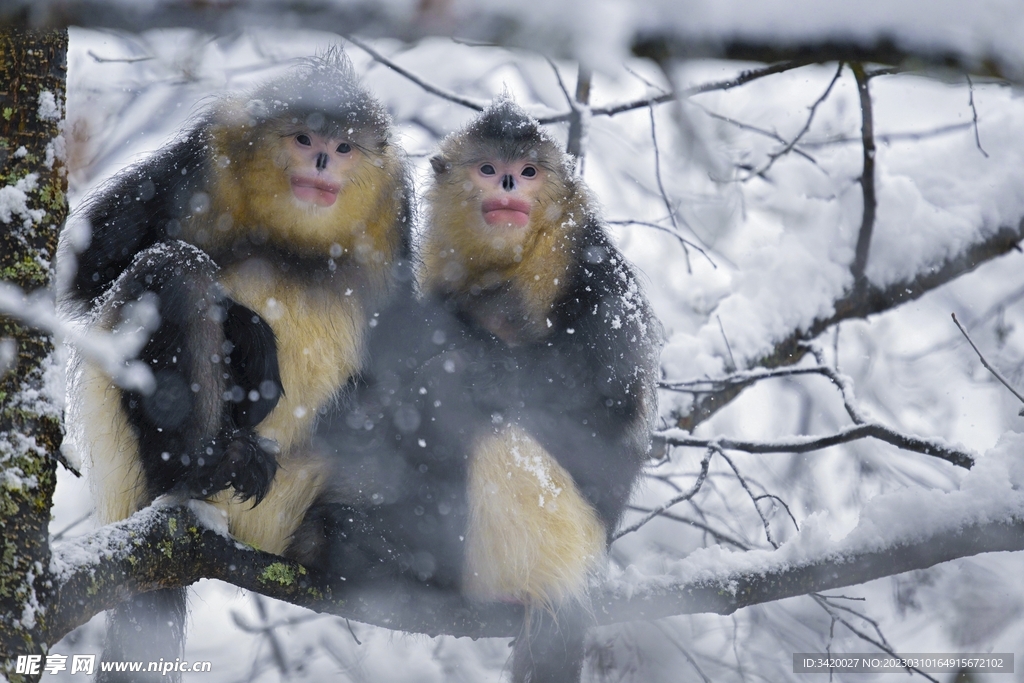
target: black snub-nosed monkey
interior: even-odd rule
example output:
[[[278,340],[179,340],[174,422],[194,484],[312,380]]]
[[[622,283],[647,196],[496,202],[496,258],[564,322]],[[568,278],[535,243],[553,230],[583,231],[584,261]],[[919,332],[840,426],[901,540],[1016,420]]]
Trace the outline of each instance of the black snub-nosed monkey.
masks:
[[[587,588],[591,576],[601,568],[609,536],[617,525],[647,455],[654,409],[660,331],[629,264],[609,241],[586,190],[557,146],[519,106],[503,97],[462,130],[446,138],[432,164],[420,278],[423,301],[411,304],[394,331],[373,330],[397,341],[370,362],[369,380],[351,405],[324,422],[315,439],[333,458],[332,492],[309,520],[317,519],[316,534],[331,539],[326,550],[304,558],[350,583],[391,576],[410,587],[446,590],[474,601],[513,601],[526,606],[526,622],[512,654],[513,681],[571,681],[580,678],[588,613]]]
[[[63,270],[74,272],[62,288],[63,307],[94,328],[117,332],[140,304],[153,306],[160,321],[137,357],[151,369],[153,383],[145,390],[118,387],[96,362],[79,361],[74,369],[68,415],[71,440],[89,462],[97,515],[105,523],[125,518],[161,495],[209,500],[224,511],[232,535],[271,553],[287,553],[294,531],[322,493],[327,466],[309,446],[315,418],[345,392],[365,362],[367,330],[394,298],[411,297],[410,223],[411,188],[403,156],[393,141],[389,117],[381,104],[358,84],[345,55],[332,49],[244,96],[222,98],[162,150],[117,175],[82,204],[62,246]],[[185,592],[169,589],[142,595],[112,613],[105,659],[151,659],[181,656]]]

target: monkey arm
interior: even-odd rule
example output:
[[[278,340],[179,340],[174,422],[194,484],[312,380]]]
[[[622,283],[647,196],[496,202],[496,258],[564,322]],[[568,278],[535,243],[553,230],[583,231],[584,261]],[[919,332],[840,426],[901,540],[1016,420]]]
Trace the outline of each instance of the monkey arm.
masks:
[[[232,486],[240,497],[260,499],[267,493],[277,467],[274,456],[263,449],[253,427],[274,407],[281,392],[273,334],[267,325],[251,311],[225,298],[216,283],[217,266],[200,250],[183,242],[168,242],[143,251],[115,283],[99,313],[114,325],[124,306],[147,302],[154,304],[160,317],[159,327],[152,334],[138,357],[150,367],[155,382],[151,391],[123,390],[120,401],[138,440],[138,456],[148,484],[150,498],[171,491],[181,491],[192,497],[204,498]]]
[[[598,512],[607,529],[615,528],[646,454],[646,444],[650,440],[639,397],[621,390],[602,373],[595,373],[576,347],[568,355],[556,347],[536,349],[529,362],[524,362],[521,382],[524,399],[516,417],[533,437],[569,472],[583,495]]]
[[[522,406],[519,419],[571,475],[584,495],[599,513],[608,530],[614,530],[648,451],[655,400],[656,361],[660,328],[639,291],[635,275],[595,224],[582,241],[567,295],[555,306],[552,332],[544,341],[515,350],[518,381],[517,393]]]

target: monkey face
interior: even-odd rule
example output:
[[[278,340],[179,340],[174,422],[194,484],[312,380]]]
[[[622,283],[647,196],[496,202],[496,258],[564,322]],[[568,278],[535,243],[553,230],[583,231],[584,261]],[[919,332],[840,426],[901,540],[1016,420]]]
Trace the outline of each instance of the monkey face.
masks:
[[[523,229],[529,224],[531,212],[544,185],[544,170],[532,161],[516,160],[510,162],[485,160],[477,164],[469,171],[470,180],[480,194],[480,209],[483,220],[488,226],[499,228]]]
[[[333,206],[346,181],[359,161],[357,148],[347,140],[321,136],[315,133],[302,131],[290,136],[285,143],[287,154],[287,171],[293,197],[299,201],[322,207]]]

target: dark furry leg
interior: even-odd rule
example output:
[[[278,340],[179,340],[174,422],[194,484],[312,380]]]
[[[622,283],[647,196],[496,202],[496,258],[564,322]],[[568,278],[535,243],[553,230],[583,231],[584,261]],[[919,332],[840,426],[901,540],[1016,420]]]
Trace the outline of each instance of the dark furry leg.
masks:
[[[123,391],[122,406],[138,440],[140,459],[151,498],[172,490],[182,491],[192,497],[205,498],[231,486],[241,499],[254,498],[258,503],[268,491],[277,467],[274,455],[260,447],[254,428],[275,406],[281,393],[275,341],[272,330],[257,314],[227,298],[217,283],[218,266],[199,249],[184,243],[166,243],[141,252],[129,268],[117,279],[101,312],[108,326],[117,326],[125,308],[144,301],[154,305],[160,322],[138,355],[151,369],[155,384],[149,392]]]
[[[106,638],[99,668],[96,678],[97,683],[180,683],[181,673],[171,671],[164,675],[160,671],[146,672],[150,662],[172,662],[183,657],[186,614],[186,589],[182,588],[163,589],[141,594],[123,603],[108,613]],[[103,671],[102,663],[116,663],[127,662],[129,670],[132,663],[141,663],[141,671]]]
[[[521,635],[515,641],[512,657],[512,683],[576,683],[580,680],[584,655],[585,634],[590,621],[585,608],[574,603],[561,606],[555,616],[543,609],[529,608]]]
[[[284,552],[285,556],[295,559],[310,567],[327,572],[331,579],[357,582],[376,576],[396,576],[400,573],[395,559],[399,553],[386,537],[386,527],[375,523],[367,511],[342,504],[316,503],[308,511],[302,523],[293,535],[290,547]]]

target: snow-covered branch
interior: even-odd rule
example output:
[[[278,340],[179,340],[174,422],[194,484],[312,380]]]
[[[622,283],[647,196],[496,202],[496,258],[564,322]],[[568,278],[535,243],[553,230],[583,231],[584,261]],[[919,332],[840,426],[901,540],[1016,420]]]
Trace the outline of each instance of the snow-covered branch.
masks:
[[[593,591],[595,617],[600,624],[708,612],[727,614],[746,606],[844,587],[981,553],[1024,549],[1024,466],[1017,455],[1024,446],[1024,437],[1014,435],[984,457],[954,491],[905,490],[877,496],[863,509],[858,525],[841,540],[832,539],[823,516],[811,516],[796,535],[776,549],[730,552],[719,546],[699,550],[665,568],[659,558],[657,574],[632,566]],[[514,636],[521,620],[520,608],[507,604],[477,605],[436,589],[391,582],[352,586],[332,582],[294,562],[252,549],[203,526],[188,507],[151,507],[83,538],[54,544],[51,568],[58,587],[58,605],[51,619],[51,637],[57,637],[132,593],[213,578],[305,607],[400,631],[480,637]]]
[[[842,539],[832,539],[825,517],[817,514],[804,521],[800,532],[777,549],[730,552],[719,546],[699,550],[667,567],[657,564],[657,574],[645,574],[643,569],[630,569],[606,587],[594,607],[603,622],[709,612],[728,614],[744,606],[848,586],[980,553],[1024,549],[1024,466],[1019,457],[1024,438],[1016,434],[1005,439],[962,479],[959,490],[901,490],[875,497],[861,510],[859,524]]]
[[[883,441],[902,449],[936,457],[966,468],[973,467],[975,460],[975,455],[939,440],[922,438],[902,433],[877,423],[867,423],[854,425],[825,436],[804,436],[768,441],[745,440],[722,437],[708,438],[697,438],[682,430],[669,430],[655,434],[655,440],[670,446],[679,446],[703,448],[718,447],[727,450],[736,450],[759,454],[778,453],[806,453],[869,437]]]
[[[896,308],[972,271],[984,263],[1018,248],[1018,243],[1024,240],[1024,219],[1015,227],[1003,226],[975,242],[967,245],[941,262],[926,266],[913,277],[882,286],[865,281],[835,301],[830,315],[817,318],[804,327],[796,330],[775,344],[771,351],[749,364],[749,368],[779,368],[795,364],[801,360],[807,352],[806,343],[843,320],[860,319]],[[689,431],[725,406],[760,377],[753,375],[749,382],[738,382],[700,394],[686,413],[675,414],[676,426]]]

